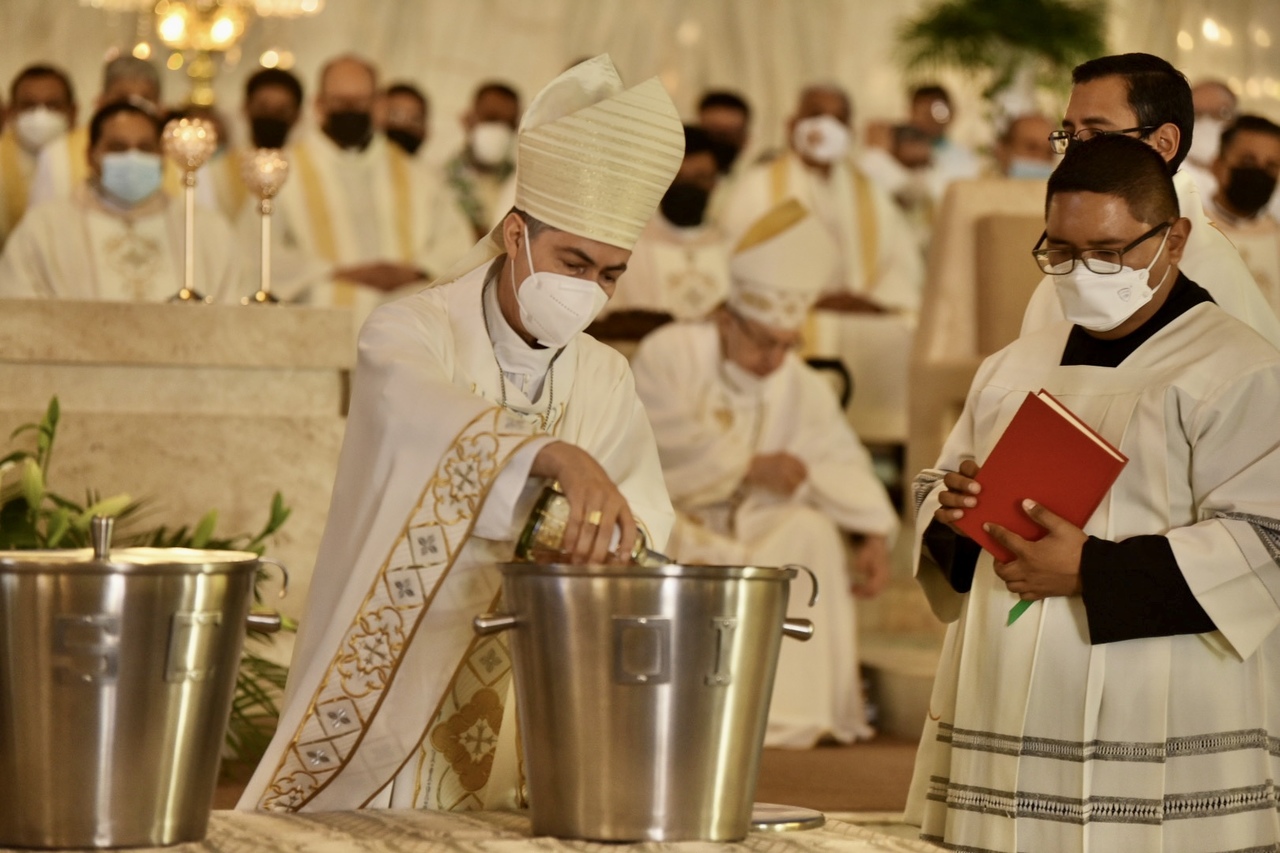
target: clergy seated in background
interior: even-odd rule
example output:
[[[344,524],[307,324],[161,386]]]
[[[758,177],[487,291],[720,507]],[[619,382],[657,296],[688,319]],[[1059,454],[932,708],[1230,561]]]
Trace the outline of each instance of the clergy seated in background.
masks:
[[[445,166],[445,174],[458,206],[472,228],[477,239],[482,238],[503,217],[510,206],[514,168],[514,140],[521,113],[519,94],[510,86],[502,82],[490,81],[480,85],[474,93],[471,106],[462,119],[466,139],[464,146]]]
[[[1056,166],[1057,158],[1048,137],[1054,128],[1049,119],[1041,113],[1025,113],[1012,118],[996,140],[993,152],[995,175],[1013,179],[1046,180]]]
[[[38,64],[26,67],[15,76],[9,90],[9,114],[0,137],[0,247],[27,210],[30,185],[35,169],[38,155],[44,146],[66,134],[75,124],[77,106],[70,78],[62,70],[49,65]]]
[[[1203,285],[1223,309],[1260,332],[1274,345],[1280,346],[1280,324],[1235,247],[1206,217],[1196,184],[1183,163],[1191,147],[1194,116],[1191,91],[1185,77],[1164,59],[1141,52],[1095,58],[1076,67],[1072,73],[1073,84],[1061,131],[1054,131],[1054,145],[1060,154],[1076,143],[1105,134],[1132,135],[1154,148],[1166,162],[1177,192],[1181,212],[1193,225],[1181,265],[1189,277]],[[1046,275],[1031,297],[1023,319],[1022,333],[1032,332],[1063,318],[1052,277]]]
[[[685,157],[674,182],[666,191],[655,214],[637,242],[622,286],[589,330],[596,338],[637,340],[667,321],[704,319],[728,294],[728,252],[721,229],[705,220],[709,200],[718,182],[717,162],[710,136],[698,127],[685,126]]]
[[[0,296],[125,301],[163,301],[175,295],[184,284],[184,222],[182,201],[170,197],[162,187],[161,125],[146,102],[113,102],[97,111],[89,123],[88,178],[70,197],[47,202],[30,209],[6,244],[0,260]],[[195,288],[214,301],[232,301],[241,293],[240,266],[229,227],[217,212],[197,205],[195,225]]]
[[[809,305],[817,293],[817,279],[795,274],[802,262],[814,272],[835,263],[835,249],[824,227],[796,201],[788,200],[749,228],[732,259],[732,285],[727,303],[708,322],[671,324],[643,340],[632,362],[637,388],[654,429],[667,486],[678,514],[668,553],[681,562],[739,565],[803,564],[816,574],[821,592],[816,609],[810,609],[804,576],[794,583],[788,615],[812,618],[817,629],[812,642],[782,644],[765,740],[767,746],[808,748],[825,739],[847,742],[871,736],[860,689],[853,595],[875,595],[889,578],[889,539],[897,530],[897,514],[828,383],[794,353]],[[857,534],[862,542],[850,562],[845,534]]]
[[[372,114],[378,90],[377,69],[361,58],[342,55],[322,68],[313,111],[318,127],[290,136],[290,174],[274,203],[272,238],[272,288],[282,300],[352,308],[357,324],[390,294],[407,286],[419,287],[438,275],[472,243],[472,235],[438,172],[373,131]],[[261,226],[255,206],[247,205],[238,223],[243,246],[257,247]],[[245,250],[247,269],[256,271],[256,252]]]
[[[1280,845],[1276,779],[1280,779],[1280,564],[1280,353],[1255,331],[1214,304],[1211,294],[1179,269],[1194,225],[1179,213],[1176,191],[1163,160],[1150,146],[1119,134],[1074,144],[1049,181],[1045,237],[1034,255],[1052,278],[1065,319],[1025,335],[983,362],[936,467],[917,476],[916,575],[938,617],[949,624],[916,765],[906,819],[922,824],[922,835],[951,849],[1006,851],[1179,851],[1276,850]],[[977,478],[993,446],[1024,399],[1046,389],[1129,460],[1082,530],[1037,502],[1037,471],[1027,471],[1022,509],[1045,533],[1032,542],[993,524],[987,531],[1015,557],[1002,564],[951,525],[985,501]],[[1010,625],[1010,609],[1022,601],[1031,606]]]
[[[602,563],[616,532],[618,553],[626,553],[643,524],[654,547],[664,546],[673,518],[653,437],[624,357],[581,332],[613,291],[634,243],[681,163],[682,133],[677,111],[657,78],[625,90],[608,56],[577,64],[550,83],[532,103],[518,133],[518,209],[430,288],[375,310],[361,331],[350,412],[328,519],[294,655],[278,730],[239,807],[284,812],[363,808],[489,809],[516,806],[521,782],[507,640],[475,637],[471,619],[497,605],[501,577],[493,563],[509,560],[534,498],[547,482],[557,479],[570,504],[566,561]]]
[[[1261,116],[1241,115],[1222,132],[1219,151],[1212,168],[1216,188],[1206,212],[1235,247],[1273,310],[1280,314],[1280,222],[1268,211],[1280,174],[1280,126]]]

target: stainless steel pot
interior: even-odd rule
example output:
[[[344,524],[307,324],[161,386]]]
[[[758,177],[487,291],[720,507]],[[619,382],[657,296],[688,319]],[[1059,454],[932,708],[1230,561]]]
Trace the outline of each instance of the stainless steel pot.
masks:
[[[109,550],[110,527],[95,519],[95,550],[0,552],[0,813],[0,847],[64,848],[154,846],[202,840],[207,827],[259,557],[249,552],[142,548]],[[260,631],[279,626],[279,616],[254,614],[250,623]]]
[[[511,629],[517,704],[534,834],[608,841],[738,840],[748,831],[781,636],[809,639],[814,628],[808,620],[786,618],[789,584],[797,569],[668,565],[590,567],[514,563],[501,565],[505,613],[476,617],[475,628],[481,635]]]

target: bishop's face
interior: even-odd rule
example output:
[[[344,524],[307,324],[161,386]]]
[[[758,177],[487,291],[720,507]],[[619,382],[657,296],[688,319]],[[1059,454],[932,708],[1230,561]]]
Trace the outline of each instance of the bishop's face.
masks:
[[[797,330],[767,325],[740,315],[726,307],[715,316],[721,339],[723,356],[743,369],[761,378],[769,376],[781,366],[787,354],[799,346],[802,334]]]

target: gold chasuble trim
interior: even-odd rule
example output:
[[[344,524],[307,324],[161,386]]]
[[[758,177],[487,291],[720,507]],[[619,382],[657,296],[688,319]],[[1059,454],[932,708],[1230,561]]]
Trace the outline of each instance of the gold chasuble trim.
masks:
[[[6,200],[7,228],[12,229],[23,216],[27,208],[29,188],[27,180],[23,172],[21,162],[22,153],[15,136],[11,131],[0,134],[0,180],[5,188]]]
[[[400,248],[401,260],[406,263],[412,263],[414,259],[414,247],[412,233],[412,212],[410,194],[412,179],[409,168],[409,155],[397,146],[391,145],[386,147],[389,153],[389,160],[394,198],[397,235]]]
[[[464,547],[495,477],[519,449],[532,439],[527,424],[498,406],[483,412],[463,428],[442,456],[380,568],[317,687],[309,705],[257,805],[262,811],[297,812],[337,779],[355,757],[397,675],[402,660],[417,633],[431,617],[433,606],[447,582],[466,584],[469,573],[452,574],[452,569]],[[451,706],[500,721],[506,694],[478,681],[471,695],[453,698],[460,674],[495,646],[473,641],[430,720],[431,724]],[[491,761],[480,768],[461,767],[461,787],[480,790],[487,784]],[[376,784],[371,795],[385,788],[403,765],[418,752],[411,749],[391,775]],[[499,669],[511,670],[504,643]],[[491,697],[483,694],[496,693],[496,710]]]
[[[875,210],[873,190],[870,181],[851,163],[846,165],[850,175],[858,219],[859,240],[864,279],[868,290],[873,286],[879,274],[878,261],[879,225]],[[777,205],[788,197],[789,173],[792,155],[783,155],[776,158],[771,165],[772,204]]]
[[[336,240],[328,208],[328,200],[319,174],[306,145],[294,146],[293,154],[306,199],[305,204],[317,253],[335,267],[338,262]],[[350,306],[354,304],[356,285],[348,281],[334,280],[332,300],[334,306]]]

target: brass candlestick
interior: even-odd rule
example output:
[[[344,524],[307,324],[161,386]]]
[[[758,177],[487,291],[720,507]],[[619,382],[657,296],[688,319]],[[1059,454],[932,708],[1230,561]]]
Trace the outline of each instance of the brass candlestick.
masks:
[[[203,303],[209,300],[195,289],[194,234],[196,171],[211,157],[217,147],[217,132],[211,123],[198,118],[181,118],[169,122],[164,129],[162,141],[165,154],[183,170],[185,204],[184,227],[184,277],[182,287],[170,301]]]
[[[280,301],[271,293],[270,250],[271,215],[273,208],[273,200],[288,176],[289,164],[280,149],[261,148],[254,151],[243,163],[243,179],[250,192],[259,198],[258,208],[261,215],[260,286],[257,292],[241,299],[241,304],[248,305],[275,304]]]

